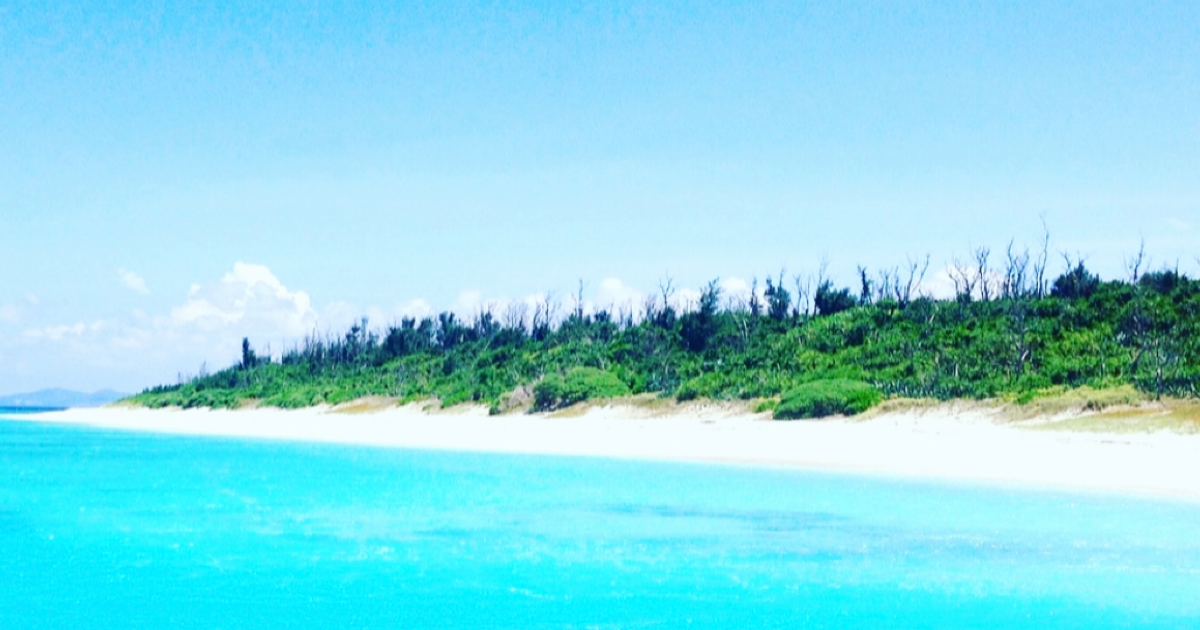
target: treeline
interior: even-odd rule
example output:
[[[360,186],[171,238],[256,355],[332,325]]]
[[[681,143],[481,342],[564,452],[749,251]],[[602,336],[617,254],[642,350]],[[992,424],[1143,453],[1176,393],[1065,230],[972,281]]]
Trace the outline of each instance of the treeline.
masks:
[[[856,286],[837,286],[823,272],[813,279],[774,277],[744,298],[724,295],[715,281],[704,287],[696,301],[680,309],[670,281],[638,308],[584,312],[582,295],[563,317],[551,299],[535,306],[511,304],[501,314],[485,308],[469,321],[448,313],[421,319],[405,319],[382,330],[372,330],[365,319],[342,335],[311,336],[274,360],[258,357],[247,339],[238,365],[179,384],[150,388],[133,399],[144,405],[235,407],[249,401],[286,408],[336,403],[373,395],[409,400],[436,398],[445,406],[472,401],[500,410],[526,403],[548,408],[569,398],[533,394],[536,385],[545,383],[541,392],[594,382],[605,392],[654,393],[681,399],[772,399],[805,383],[833,379],[868,383],[885,395],[944,399],[1026,395],[1050,387],[1132,385],[1152,396],[1196,396],[1200,377],[1200,283],[1173,268],[1144,273],[1142,253],[1131,260],[1124,279],[1104,281],[1087,269],[1083,261],[1065,258],[1065,270],[1048,278],[1046,247],[1034,255],[1009,247],[994,264],[991,252],[981,247],[948,268],[956,297],[937,301],[921,293],[929,258],[872,273],[859,267]]]

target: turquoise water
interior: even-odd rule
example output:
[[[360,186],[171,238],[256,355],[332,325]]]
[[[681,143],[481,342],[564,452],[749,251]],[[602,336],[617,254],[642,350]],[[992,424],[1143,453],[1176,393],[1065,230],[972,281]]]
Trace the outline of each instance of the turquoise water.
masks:
[[[991,628],[1200,628],[1200,506],[1183,503],[931,484],[809,472],[594,459],[451,453],[150,435],[0,420],[0,628]]]

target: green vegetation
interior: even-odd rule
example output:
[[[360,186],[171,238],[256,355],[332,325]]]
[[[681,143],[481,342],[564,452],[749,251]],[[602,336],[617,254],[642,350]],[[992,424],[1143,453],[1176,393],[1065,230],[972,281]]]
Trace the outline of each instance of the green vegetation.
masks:
[[[553,374],[542,379],[534,388],[534,408],[543,411],[558,409],[591,399],[601,399],[622,397],[631,394],[628,386],[613,374],[592,367],[576,367],[569,370],[565,377]]]
[[[467,322],[448,312],[422,320],[406,319],[383,330],[371,330],[365,320],[340,336],[312,336],[279,357],[260,357],[246,341],[240,362],[219,372],[147,390],[131,400],[144,406],[233,407],[250,404],[284,407],[337,404],[373,395],[403,401],[437,399],[443,407],[471,401],[497,409],[557,409],[584,400],[646,393],[679,399],[748,400],[780,417],[859,412],[878,398],[971,399],[997,398],[1033,407],[1075,390],[1094,397],[1097,409],[1112,404],[1111,395],[1129,402],[1195,397],[1200,379],[1200,283],[1172,269],[1140,274],[1138,261],[1124,280],[1102,281],[1078,261],[1069,261],[1058,278],[1046,278],[1045,250],[1035,258],[1009,248],[1004,263],[994,267],[985,248],[972,252],[972,261],[949,268],[957,297],[940,301],[920,296],[921,264],[871,274],[860,268],[858,290],[835,286],[823,276],[786,285],[782,274],[746,300],[730,299],[711,282],[692,305],[677,309],[669,281],[635,313],[633,306],[587,314],[579,302],[564,318],[550,299],[530,310],[517,303],[500,314],[485,310]]]
[[[828,379],[802,384],[784,394],[781,400],[774,410],[774,419],[791,419],[816,418],[834,415],[854,415],[865,411],[881,401],[883,396],[877,389],[868,383],[846,379]]]

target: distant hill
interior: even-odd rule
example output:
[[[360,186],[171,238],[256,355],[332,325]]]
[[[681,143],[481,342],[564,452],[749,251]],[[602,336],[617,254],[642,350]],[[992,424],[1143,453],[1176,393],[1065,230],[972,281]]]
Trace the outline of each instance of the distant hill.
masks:
[[[103,390],[92,393],[79,392],[57,388],[33,392],[0,396],[0,407],[17,408],[51,408],[94,407],[103,405],[123,398],[128,395],[111,390]]]

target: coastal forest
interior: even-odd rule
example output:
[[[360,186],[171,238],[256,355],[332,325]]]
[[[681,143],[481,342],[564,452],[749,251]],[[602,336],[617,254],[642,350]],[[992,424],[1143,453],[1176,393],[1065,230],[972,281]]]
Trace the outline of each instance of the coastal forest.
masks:
[[[515,409],[552,410],[586,400],[648,393],[676,399],[752,400],[782,418],[858,412],[885,398],[1028,398],[1052,389],[1134,387],[1147,397],[1195,397],[1200,380],[1200,282],[1172,268],[1146,272],[1143,253],[1128,261],[1125,278],[1102,280],[1079,259],[1064,256],[1056,274],[1049,273],[1045,248],[1035,255],[1011,247],[997,255],[982,247],[946,268],[955,290],[953,298],[933,299],[921,291],[930,260],[911,259],[903,266],[873,271],[860,267],[854,286],[838,286],[822,272],[812,277],[770,276],[745,298],[723,295],[716,281],[707,284],[692,303],[680,306],[670,280],[637,308],[585,311],[581,295],[566,307],[550,298],[537,305],[514,303],[499,313],[485,307],[467,321],[449,312],[422,319],[405,319],[376,330],[365,319],[341,334],[311,335],[277,357],[258,356],[250,339],[243,341],[241,360],[223,370],[148,389],[130,400],[139,405],[230,408],[253,404],[288,408],[340,403],[374,395],[402,401],[435,400],[445,407],[470,402],[488,405],[495,414]]]

